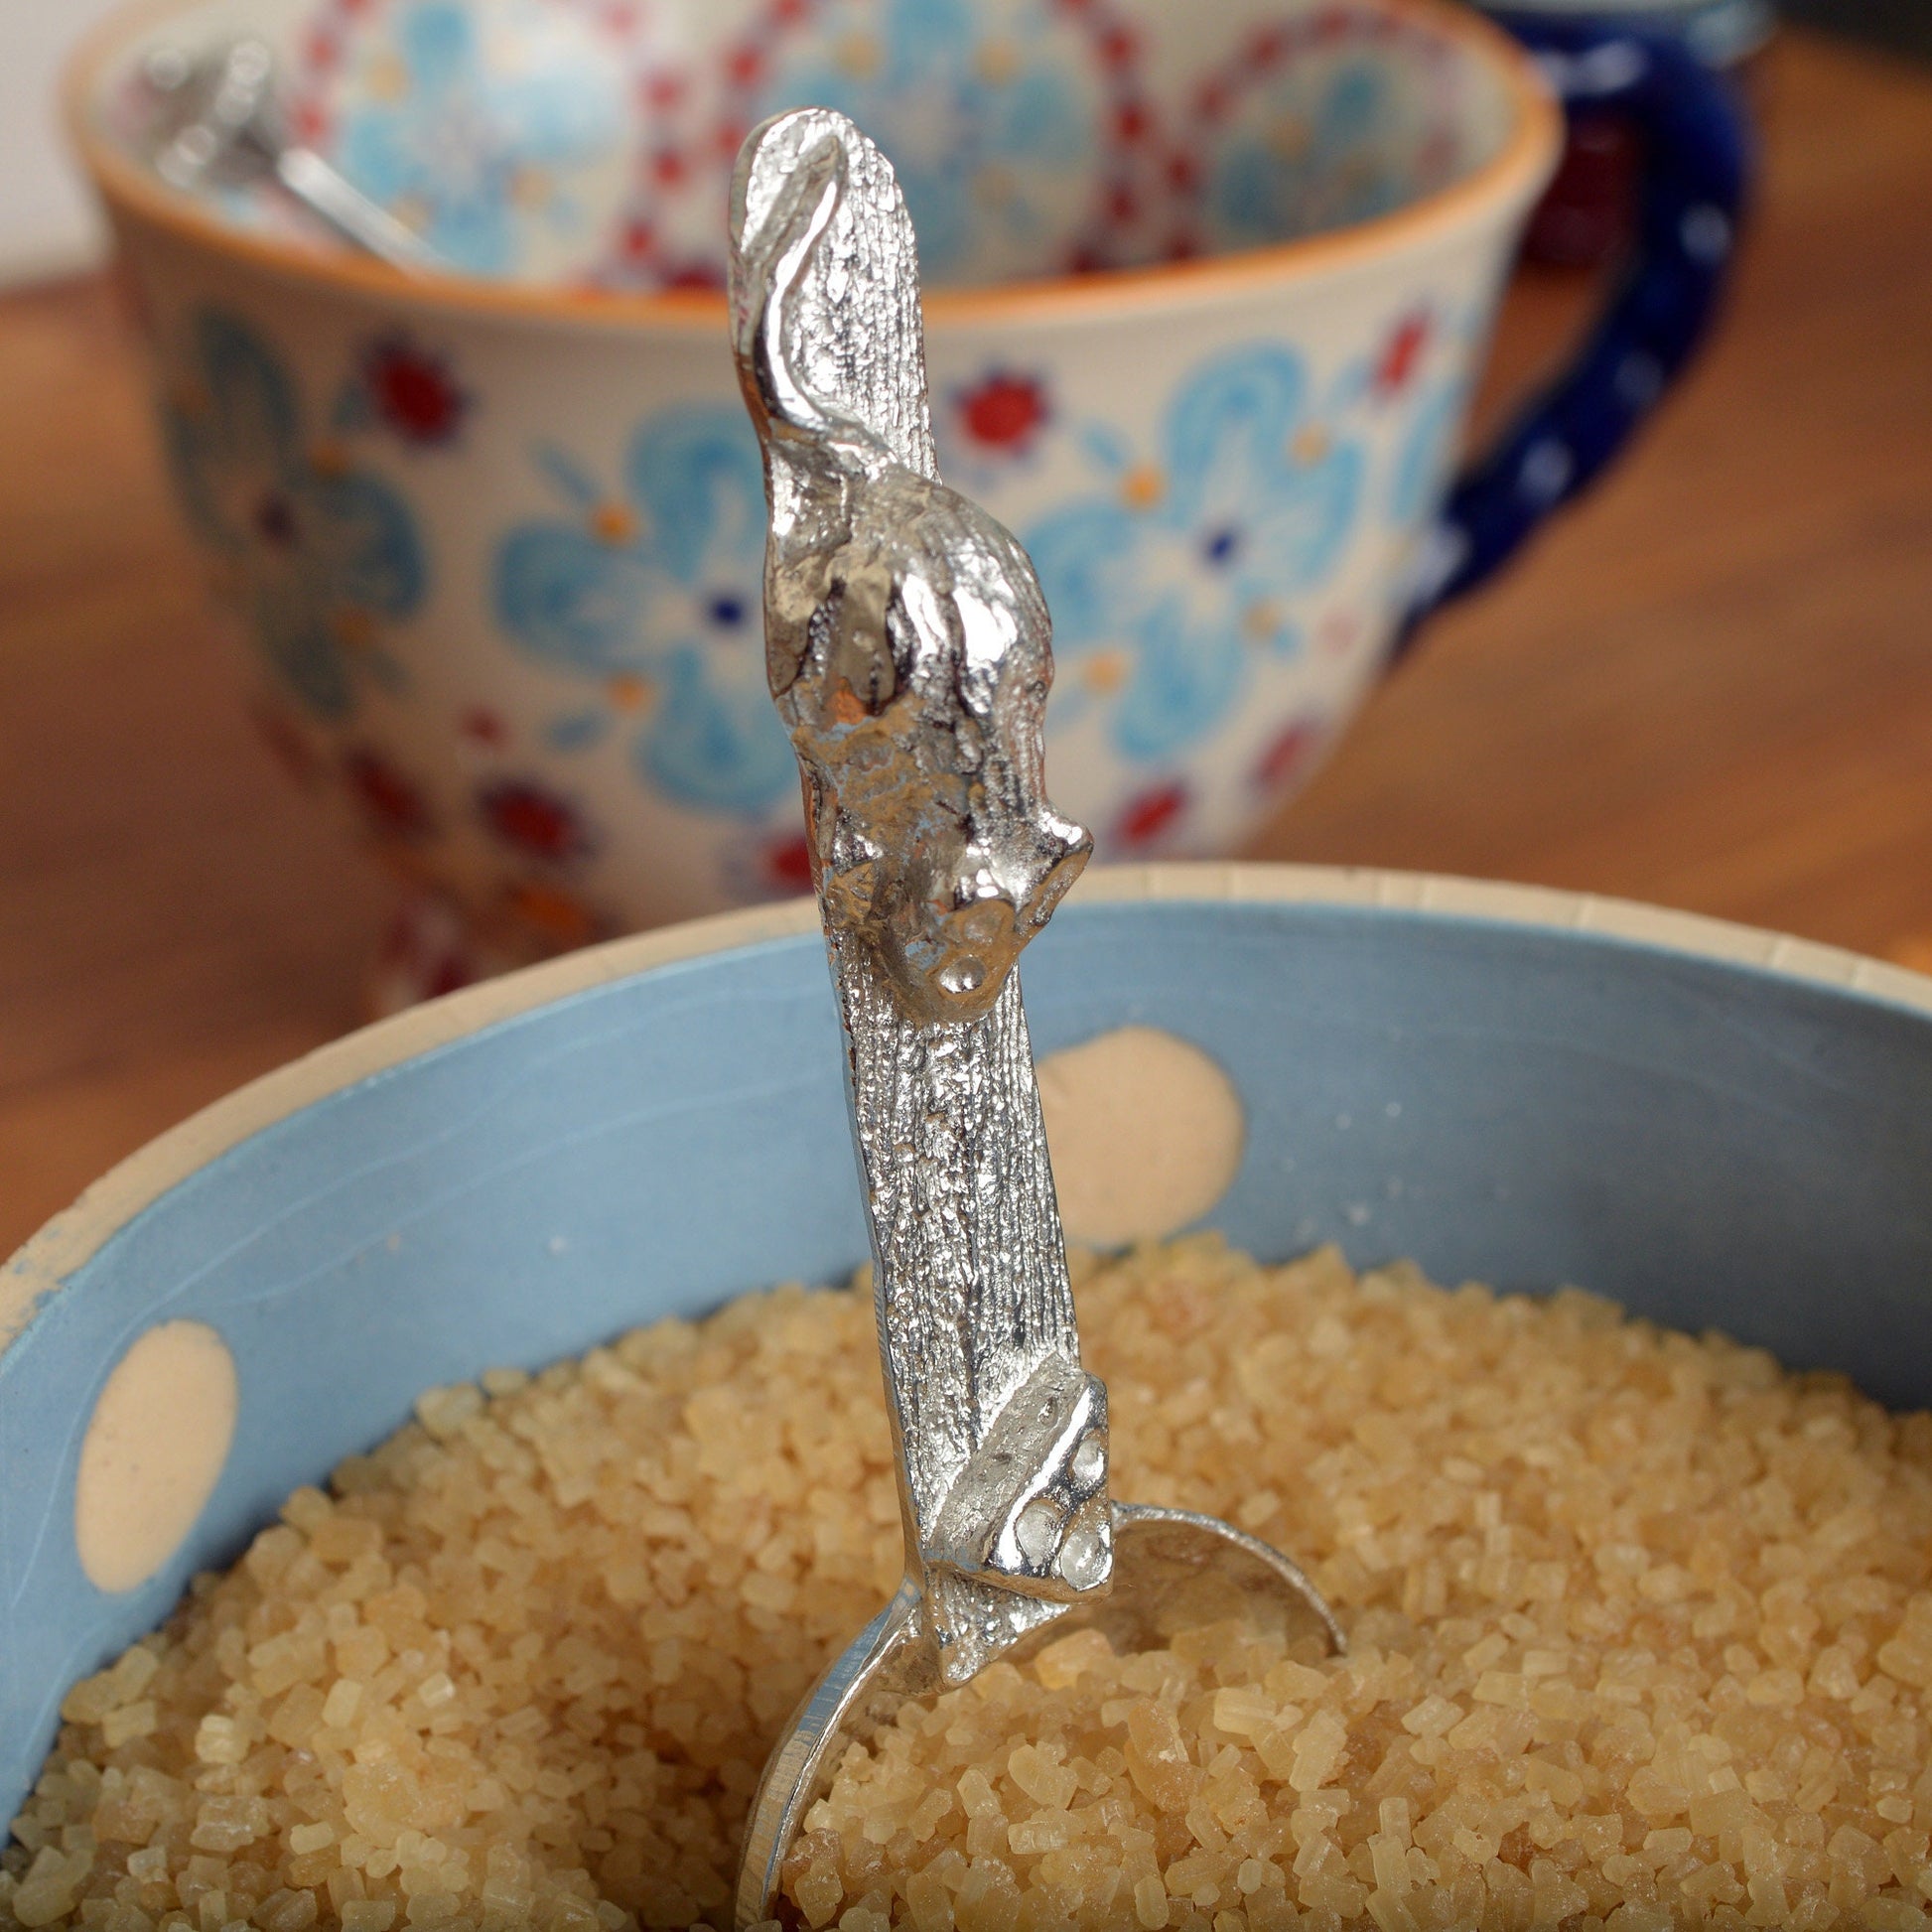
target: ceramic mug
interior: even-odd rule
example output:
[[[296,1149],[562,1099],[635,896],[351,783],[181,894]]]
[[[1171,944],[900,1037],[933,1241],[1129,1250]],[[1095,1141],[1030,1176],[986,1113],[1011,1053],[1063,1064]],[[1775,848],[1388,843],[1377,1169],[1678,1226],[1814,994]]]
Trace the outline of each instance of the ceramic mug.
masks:
[[[983,501],[1031,550],[1053,612],[1058,674],[1047,723],[1053,794],[1114,857],[1229,850],[1308,776],[1421,613],[1481,578],[1541,517],[1588,482],[1677,369],[1705,322],[1727,251],[1743,178],[1736,124],[1702,68],[1636,36],[1562,40],[1558,74],[1625,97],[1650,131],[1644,246],[1575,367],[1451,490],[1449,469],[1516,232],[1556,160],[1560,120],[1521,50],[1472,13],[1421,0],[758,0],[632,8],[608,0],[345,0],[314,17],[285,0],[204,0],[110,28],[75,66],[71,120],[111,214],[157,358],[163,435],[183,505],[214,567],[221,609],[257,672],[259,717],[291,765],[352,817],[433,910],[409,929],[393,997],[458,982],[479,967],[807,885],[793,759],[766,694],[759,625],[763,509],[759,463],[727,349],[722,298],[723,183],[746,125],[801,98],[845,107],[895,155],[920,231],[935,427],[947,480]],[[243,19],[279,44],[302,132],[470,272],[413,279],[317,244],[259,202],[195,203],[162,186],[129,147],[147,50],[213,40]]]

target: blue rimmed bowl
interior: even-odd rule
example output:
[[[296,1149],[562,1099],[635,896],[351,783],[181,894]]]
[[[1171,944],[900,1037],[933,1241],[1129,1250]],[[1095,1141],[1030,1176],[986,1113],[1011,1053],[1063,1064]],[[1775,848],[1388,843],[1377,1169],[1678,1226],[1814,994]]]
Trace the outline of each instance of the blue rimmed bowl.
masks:
[[[596,949],[443,1000],[351,1036],[240,1091],[131,1158],[14,1257],[0,1281],[0,1818],[16,1812],[52,1737],[62,1689],[162,1619],[194,1571],[229,1560],[289,1492],[398,1426],[420,1388],[578,1351],[613,1331],[783,1278],[840,1279],[866,1252],[829,989],[809,906],[730,915]],[[1042,1052],[1131,1025],[1167,1030],[1206,1051],[1235,1082],[1246,1121],[1238,1168],[1205,1221],[1264,1258],[1334,1240],[1358,1263],[1413,1255],[1437,1278],[1532,1289],[1577,1281],[1680,1327],[1722,1326],[1798,1364],[1841,1369],[1896,1404],[1932,1401],[1932,981],[1822,947],[1628,904],[1450,880],[1301,869],[1173,867],[1095,874],[1027,960],[1028,1005]],[[182,1527],[140,1575],[101,1556],[101,1522],[154,1524],[174,1510]],[[99,1454],[103,1412],[138,1418],[145,1375],[157,1454]],[[214,1446],[184,1494],[139,1492],[183,1446]]]

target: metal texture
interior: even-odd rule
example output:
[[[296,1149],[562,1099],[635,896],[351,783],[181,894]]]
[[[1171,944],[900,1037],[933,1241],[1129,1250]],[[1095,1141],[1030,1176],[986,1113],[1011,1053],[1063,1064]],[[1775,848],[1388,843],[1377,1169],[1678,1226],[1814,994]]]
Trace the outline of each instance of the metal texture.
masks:
[[[245,35],[198,57],[166,45],[148,55],[143,76],[154,115],[147,136],[150,163],[163,179],[185,192],[200,193],[211,185],[235,186],[266,176],[347,242],[413,275],[447,265],[419,236],[363,194],[318,153],[287,139],[276,94],[274,55],[264,41]]]
[[[749,1827],[737,1911],[742,1926],[772,1915],[785,1853],[840,1739],[865,1737],[905,1698],[959,1684],[1071,1614],[1139,1644],[1207,1610],[1295,1611],[1339,1643],[1333,1619],[1299,1570],[1265,1545],[1201,1516],[1112,1504],[1107,1493],[1107,1393],[1082,1365],[1016,960],[1085,865],[1091,840],[1045,800],[1041,733],[1051,668],[1049,617],[1029,560],[1010,532],[938,480],[930,430],[913,233],[889,163],[842,115],[810,108],[771,119],[747,139],[733,184],[731,321],[742,385],[763,448],[771,518],[765,577],[767,675],[800,762],[813,866],[845,1036],[852,1118],[872,1224],[878,1320],[906,1529],[907,1583],[819,1683],[771,1757]]]

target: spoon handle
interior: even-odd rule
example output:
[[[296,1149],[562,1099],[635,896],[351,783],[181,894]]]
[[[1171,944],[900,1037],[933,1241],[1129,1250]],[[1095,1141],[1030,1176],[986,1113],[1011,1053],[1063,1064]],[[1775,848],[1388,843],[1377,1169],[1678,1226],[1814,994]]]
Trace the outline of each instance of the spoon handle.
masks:
[[[889,164],[842,116],[807,109],[769,121],[747,141],[733,192],[733,317],[742,379],[764,450],[772,518],[766,570],[767,670],[801,763],[819,897],[845,1033],[852,1122],[871,1215],[879,1327],[906,1520],[909,1574],[918,1580],[942,1678],[961,1682],[1018,1637],[1110,1583],[1105,1389],[1083,1371],[1016,961],[1085,862],[1089,839],[1045,801],[1039,731],[1051,663],[1046,609],[1023,550],[1005,530],[938,481],[931,443],[912,231]]]
[[[189,194],[204,192],[210,182],[268,176],[292,199],[345,240],[412,276],[449,267],[427,242],[368,197],[318,152],[288,139],[276,89],[276,59],[272,47],[257,35],[244,35],[198,57],[181,47],[164,42],[148,52],[143,75],[157,114],[150,159],[159,176]]]
[[[1058,1613],[1075,1588],[1105,1584],[1111,1532],[1105,1517],[1105,1390],[1083,1372],[1018,977],[1010,977],[987,1015],[954,1025],[914,1025],[865,944],[842,932],[830,944],[846,1037],[852,1122],[867,1187],[880,1334],[912,1559],[918,1563],[944,1677],[963,1680],[1020,1634]],[[1090,1516],[1077,1535],[1063,1521],[1084,1503]],[[1076,1484],[1069,1463],[1084,1447],[1085,1484]]]
[[[325,159],[310,148],[292,144],[275,150],[272,161],[274,175],[283,190],[349,242],[410,275],[420,275],[448,267],[437,252],[409,227],[367,197]]]

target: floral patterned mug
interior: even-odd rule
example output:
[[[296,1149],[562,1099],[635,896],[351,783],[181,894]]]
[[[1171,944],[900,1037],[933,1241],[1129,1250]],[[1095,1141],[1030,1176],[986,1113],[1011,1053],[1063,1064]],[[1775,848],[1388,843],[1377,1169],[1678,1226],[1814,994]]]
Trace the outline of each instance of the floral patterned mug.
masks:
[[[69,108],[155,345],[165,444],[187,517],[214,567],[218,606],[255,670],[257,715],[290,764],[350,817],[420,895],[396,964],[398,997],[594,936],[807,887],[793,759],[766,692],[761,639],[762,478],[726,347],[722,188],[745,128],[782,105],[819,100],[850,112],[894,155],[919,226],[941,467],[1026,543],[1050,601],[1059,673],[1047,729],[1053,793],[1113,857],[1228,851],[1305,778],[1426,608],[1471,583],[1595,473],[1682,362],[1709,314],[1742,191],[1739,127],[1712,75],[1664,42],[1558,21],[1543,66],[1571,98],[1622,103],[1644,122],[1651,157],[1640,255],[1574,367],[1451,491],[1449,467],[1515,236],[1557,156],[1560,116],[1522,52],[1476,15],[1430,0],[206,0],[112,25],[75,64]],[[321,243],[268,204],[181,198],[140,165],[131,129],[147,51],[213,40],[243,23],[280,47],[299,132],[431,240],[456,271],[413,280]]]

